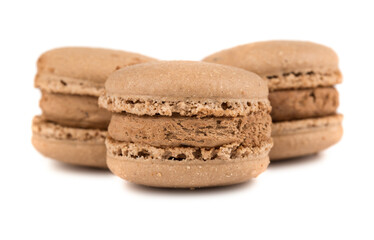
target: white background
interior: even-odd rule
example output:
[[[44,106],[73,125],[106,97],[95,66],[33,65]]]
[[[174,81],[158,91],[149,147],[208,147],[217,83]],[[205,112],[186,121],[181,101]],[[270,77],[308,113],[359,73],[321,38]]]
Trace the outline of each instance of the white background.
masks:
[[[374,239],[374,193],[373,121],[373,95],[374,13],[369,1],[241,1],[124,1],[57,1],[4,1],[0,3],[1,126],[0,209],[0,239],[230,239]],[[344,137],[340,143],[319,155],[272,164],[266,172],[248,183],[230,187],[198,190],[165,190],[142,187],[127,183],[108,172],[64,165],[43,157],[31,145],[31,118],[40,112],[38,107],[39,91],[33,88],[33,78],[36,71],[35,64],[39,55],[49,49],[62,46],[93,46],[127,50],[166,60],[180,59],[199,60],[211,53],[240,44],[271,39],[311,40],[332,47],[340,56],[340,66],[344,76],[344,83],[337,88],[341,94],[340,112],[344,113]]]

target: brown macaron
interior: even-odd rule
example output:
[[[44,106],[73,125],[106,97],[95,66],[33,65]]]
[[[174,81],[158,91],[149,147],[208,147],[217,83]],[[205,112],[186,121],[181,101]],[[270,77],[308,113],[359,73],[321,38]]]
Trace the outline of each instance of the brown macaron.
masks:
[[[338,142],[342,135],[342,116],[336,113],[339,103],[338,91],[333,86],[342,82],[342,76],[338,66],[338,58],[335,52],[328,47],[310,42],[294,41],[268,41],[243,45],[222,51],[206,57],[203,61],[239,67],[257,74],[267,81],[270,92],[269,97],[272,107],[271,115],[273,120],[272,135],[274,142],[274,146],[270,153],[270,159],[274,160],[306,155],[318,152],[325,149]]]
[[[106,152],[104,141],[111,115],[107,110],[98,108],[98,97],[103,90],[105,82],[110,73],[122,67],[155,60],[138,54],[121,51],[97,48],[68,47],[50,50],[39,57],[37,64],[38,71],[35,78],[35,87],[41,89],[42,93],[40,104],[42,115],[34,118],[33,123],[33,133],[32,142],[35,148],[45,156],[61,161],[74,164],[95,167],[107,167],[105,158]]]
[[[255,74],[236,68],[208,63],[184,61],[164,61],[135,65],[116,71],[109,76],[105,86],[106,93],[99,97],[99,105],[114,113],[110,123],[106,142],[107,150],[107,163],[110,170],[119,177],[138,184],[159,187],[188,188],[229,185],[246,181],[258,175],[266,169],[269,163],[268,154],[272,145],[270,133],[271,129],[270,107],[266,82]]]

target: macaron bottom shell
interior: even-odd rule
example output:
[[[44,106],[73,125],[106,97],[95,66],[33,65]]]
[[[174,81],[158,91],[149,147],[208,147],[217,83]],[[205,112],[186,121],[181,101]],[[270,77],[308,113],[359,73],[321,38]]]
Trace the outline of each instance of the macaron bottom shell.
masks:
[[[104,143],[89,143],[82,141],[72,141],[55,139],[45,138],[38,136],[33,135],[32,139],[32,143],[36,150],[45,156],[49,158],[54,159],[66,163],[75,165],[92,167],[99,168],[107,168],[106,161],[106,149]]]
[[[106,139],[107,155],[107,163],[110,170],[116,175],[128,181],[139,184],[156,187],[173,188],[191,188],[221,186],[244,182],[252,178],[256,177],[266,169],[269,163],[269,159],[268,154],[272,146],[272,141],[265,142],[259,147],[246,147],[236,144],[225,145],[218,148],[180,147],[155,147],[150,145],[133,143],[120,142],[109,137]]]
[[[36,150],[45,156],[62,162],[76,165],[103,168],[107,168],[106,163],[106,155],[105,138],[108,132],[98,129],[88,129],[67,127],[47,120],[41,116],[35,116],[32,122],[32,143]]]
[[[256,177],[261,173],[265,171],[270,161],[267,155],[255,158],[234,159],[230,161],[222,160],[214,160],[204,161],[200,160],[182,161],[162,159],[147,159],[122,157],[107,155],[107,163],[110,170],[116,175],[130,182],[147,186],[169,188],[195,188],[221,186],[236,184],[244,182]]]
[[[273,123],[273,129],[272,136],[274,144],[269,154],[271,161],[303,156],[314,154],[326,149],[335,144],[341,139],[343,134],[342,119],[342,115],[337,114],[332,116],[317,118],[275,123]]]

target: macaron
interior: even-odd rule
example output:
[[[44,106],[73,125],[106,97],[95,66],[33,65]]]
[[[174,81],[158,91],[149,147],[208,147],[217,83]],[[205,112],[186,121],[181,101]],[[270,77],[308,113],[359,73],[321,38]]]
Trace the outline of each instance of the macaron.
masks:
[[[342,82],[342,75],[339,69],[337,54],[330,48],[316,43],[299,41],[266,41],[242,45],[213,54],[202,60],[206,62],[216,63],[238,67],[255,73],[267,81],[270,93],[269,97],[272,107],[272,134],[274,145],[270,153],[271,160],[276,160],[307,155],[319,152],[337,143],[342,138],[342,115],[336,112],[339,105],[339,95],[334,85]]]
[[[154,59],[134,53],[98,48],[68,47],[50,50],[40,56],[37,62],[37,73],[35,79],[35,86],[41,90],[42,96],[39,104],[42,110],[42,115],[33,118],[32,129],[33,133],[32,142],[35,148],[45,156],[64,162],[79,165],[106,168],[106,157],[105,138],[111,115],[107,110],[98,107],[98,97],[103,90],[105,82],[110,73],[120,68],[144,62],[154,61]]]
[[[162,61],[140,64],[121,69],[112,73],[105,84],[105,93],[100,96],[99,105],[113,113],[109,126],[106,142],[108,167],[116,175],[133,183],[156,187],[179,188],[189,188],[219,186],[240,183],[257,176],[265,170],[269,163],[268,154],[272,145],[271,132],[270,104],[268,100],[268,90],[266,82],[255,74],[238,68],[209,63],[186,61]]]

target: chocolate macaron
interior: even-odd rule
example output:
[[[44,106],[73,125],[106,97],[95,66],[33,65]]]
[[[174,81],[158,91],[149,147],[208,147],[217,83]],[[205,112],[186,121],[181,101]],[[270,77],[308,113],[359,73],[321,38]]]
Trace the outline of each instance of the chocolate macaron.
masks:
[[[39,57],[37,64],[38,71],[35,78],[35,87],[41,89],[42,93],[40,104],[42,115],[34,117],[32,128],[33,132],[32,143],[39,152],[48,157],[65,162],[80,165],[96,167],[106,167],[106,151],[104,143],[111,114],[106,110],[98,107],[98,97],[103,90],[105,82],[110,73],[119,68],[155,60],[138,54],[120,51],[96,48],[70,47],[50,50]]]
[[[207,57],[202,61],[234,66],[256,73],[268,82],[269,92],[269,97],[272,107],[272,135],[274,142],[274,146],[270,153],[270,159],[274,160],[306,155],[318,152],[325,149],[338,142],[342,136],[342,115],[336,113],[340,100],[334,85],[342,82],[342,76],[338,66],[338,57],[333,50],[325,46],[309,42],[295,41],[268,41],[243,45],[222,51]]]
[[[269,163],[268,154],[272,145],[271,132],[270,104],[268,100],[268,89],[265,81],[255,74],[236,68],[211,63],[180,61],[164,61],[135,65],[116,71],[110,75],[105,85],[106,92],[99,99],[99,105],[113,113],[108,130],[108,136],[106,141],[107,151],[107,163],[110,170],[119,177],[138,184],[159,187],[188,188],[228,185],[243,182],[255,177],[265,170]]]

